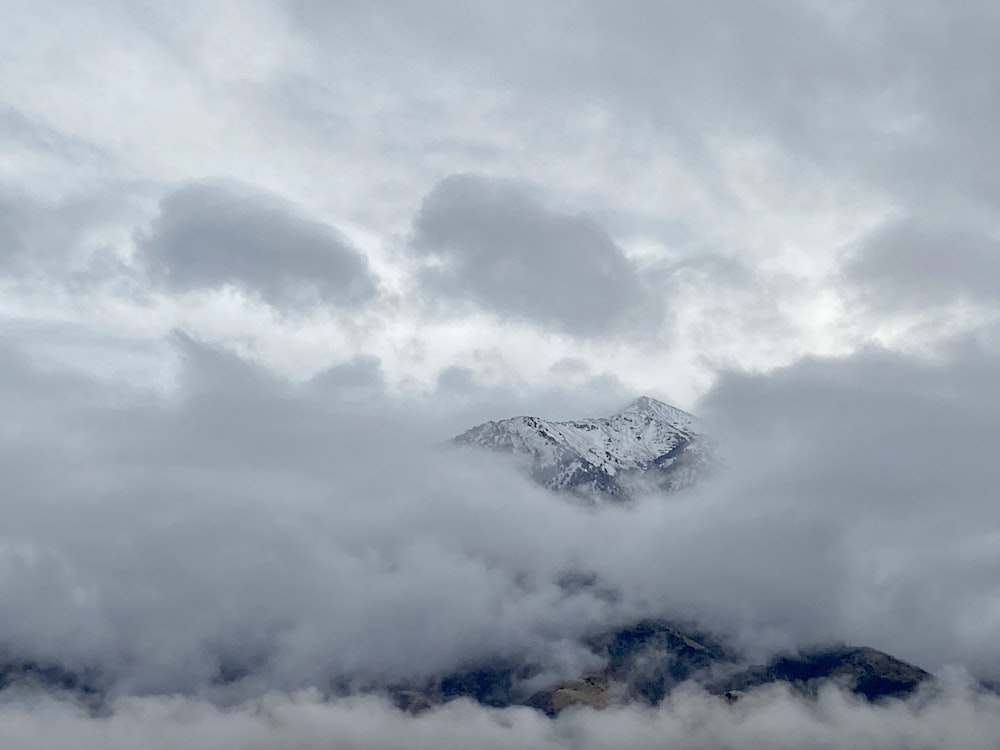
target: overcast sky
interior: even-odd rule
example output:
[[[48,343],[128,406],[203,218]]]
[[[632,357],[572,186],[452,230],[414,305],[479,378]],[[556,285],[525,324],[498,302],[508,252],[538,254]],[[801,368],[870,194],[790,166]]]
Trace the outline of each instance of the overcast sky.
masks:
[[[355,703],[322,710],[307,689],[325,668],[374,680],[431,674],[487,651],[546,653],[553,674],[581,669],[588,659],[565,639],[630,617],[669,612],[708,622],[753,654],[833,639],[874,646],[927,667],[1000,678],[1000,511],[996,449],[1000,436],[1000,4],[987,0],[626,2],[313,2],[0,1],[0,462],[4,478],[0,566],[0,649],[113,671],[121,696],[183,692],[176,702],[122,704],[116,722],[98,727],[63,707],[1,708],[5,747],[31,747],[42,726],[100,747],[175,724],[207,747],[267,736],[260,715],[302,726],[304,748],[324,733],[388,727],[374,746],[402,746],[410,736],[382,704]],[[562,418],[606,415],[643,392],[700,413],[725,442],[731,473],[684,498],[587,515],[532,488],[503,462],[455,462],[434,446],[478,421],[523,413]],[[643,724],[627,713],[546,729],[521,714],[501,721],[461,706],[422,720],[418,745],[471,725],[496,745],[596,746],[626,725],[692,737],[683,716],[710,716],[704,747],[818,742],[854,718],[861,743],[905,718],[932,748],[946,726],[971,725],[969,743],[996,734],[996,706],[968,698],[958,676],[943,702],[877,719],[834,695],[818,715],[779,695],[751,719],[718,715],[697,696]],[[212,693],[211,676],[226,660],[264,664],[261,681],[231,696]],[[620,593],[615,607],[590,595],[568,596],[555,583],[566,570],[585,568]],[[257,699],[269,689],[287,691],[263,709],[217,715],[214,704]]]
[[[174,329],[248,356],[297,379],[363,354],[379,360],[390,388],[424,395],[456,366],[477,386],[509,387],[523,394],[569,380],[560,363],[571,358],[579,376],[616,378],[624,391],[653,393],[690,407],[723,368],[771,369],[806,354],[846,354],[872,343],[917,349],[996,316],[998,157],[990,145],[999,115],[995,34],[999,12],[992,2],[778,2],[630,3],[624,11],[603,2],[499,3],[250,2],[233,3],[7,3],[0,67],[2,313],[5,328],[30,326],[32,354],[108,375],[170,382],[159,342]]]

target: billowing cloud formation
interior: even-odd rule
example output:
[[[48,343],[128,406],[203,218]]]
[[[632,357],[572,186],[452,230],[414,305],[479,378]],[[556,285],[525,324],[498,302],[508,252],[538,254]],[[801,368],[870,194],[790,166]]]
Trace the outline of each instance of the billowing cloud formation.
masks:
[[[768,375],[725,375],[702,406],[728,441],[745,483],[741,490],[746,502],[777,520],[771,539],[776,546],[810,545],[812,552],[802,556],[797,575],[803,586],[825,588],[822,598],[801,589],[798,594],[813,601],[805,618],[831,618],[828,633],[892,644],[896,652],[933,663],[956,658],[994,673],[1000,672],[1000,658],[987,647],[1000,627],[1000,610],[984,582],[1000,577],[1000,554],[996,546],[1000,509],[994,501],[1000,468],[988,455],[1000,440],[1000,365],[992,337],[959,342],[925,360],[875,350],[836,360],[808,360]],[[812,566],[830,567],[831,579],[809,573]],[[756,555],[747,555],[746,564],[754,568]],[[830,608],[819,601],[841,602]]]
[[[189,184],[174,191],[161,200],[160,211],[149,235],[140,242],[153,277],[168,288],[185,291],[233,284],[261,297],[270,304],[280,308],[320,303],[354,308],[375,297],[377,286],[364,257],[328,226],[301,217],[278,198],[235,185],[209,182]]]
[[[183,697],[135,698],[118,701],[109,717],[94,718],[70,704],[29,698],[0,706],[0,742],[10,750],[36,750],[42,737],[46,747],[71,747],[81,750],[130,750],[136,746],[156,750],[171,750],[179,746],[213,750],[269,750],[278,746],[310,750],[347,747],[363,750],[446,750],[472,747],[500,750],[515,747],[527,750],[594,749],[613,747],[686,748],[693,750],[775,750],[883,748],[993,750],[1000,727],[1000,703],[995,696],[973,693],[959,680],[951,680],[938,695],[924,697],[910,705],[870,706],[830,689],[822,694],[817,705],[810,705],[776,688],[744,700],[736,707],[697,692],[681,692],[657,710],[629,709],[568,712],[553,722],[530,709],[489,710],[461,700],[419,717],[408,716],[373,698],[324,702],[315,694],[274,695],[226,709]]]
[[[768,375],[726,374],[703,405],[730,451],[730,474],[685,495],[646,498],[634,508],[589,512],[532,487],[499,457],[442,450],[447,402],[398,401],[384,390],[377,361],[356,359],[301,385],[292,385],[230,355],[180,338],[183,367],[176,393],[167,397],[33,364],[9,345],[2,361],[0,463],[5,479],[5,521],[0,546],[0,642],[8,655],[74,669],[95,668],[116,702],[112,719],[94,723],[66,706],[12,707],[2,730],[30,738],[39,720],[102,740],[111,729],[152,731],[174,721],[179,732],[221,732],[251,746],[257,708],[220,713],[216,707],[332,683],[357,688],[432,675],[486,659],[521,654],[544,665],[542,680],[581,672],[593,659],[572,641],[583,634],[649,614],[676,615],[731,637],[757,659],[778,648],[842,640],[878,647],[933,670],[955,662],[993,679],[1000,671],[995,651],[998,512],[994,499],[1000,370],[994,345],[988,339],[956,345],[929,362],[883,351],[808,362]],[[268,710],[307,711],[332,732],[350,732],[344,721],[450,729],[452,715],[508,739],[511,722],[534,727],[521,744],[559,742],[656,724],[688,726],[695,716],[706,747],[727,747],[748,736],[762,744],[794,726],[801,744],[828,746],[832,730],[853,717],[870,737],[935,737],[946,716],[964,716],[977,727],[991,714],[973,697],[877,710],[832,698],[820,712],[781,696],[733,713],[711,698],[679,698],[654,716],[630,711],[572,718],[551,727],[523,712],[495,714],[457,705],[422,719],[404,719],[371,702],[332,704],[275,695]],[[595,575],[601,590],[564,590],[556,581],[573,569]],[[173,691],[189,696],[176,701],[150,697]]]
[[[566,560],[520,526],[527,515],[563,517],[567,510],[488,460],[456,463],[404,408],[390,408],[367,362],[321,376],[302,389],[293,388],[225,354],[185,342],[185,367],[179,400],[162,400],[137,391],[112,391],[78,375],[41,373],[16,355],[4,359],[4,393],[12,394],[2,462],[10,490],[0,572],[0,599],[11,604],[10,616],[0,623],[0,642],[14,654],[76,669],[96,665],[125,691],[206,690],[228,664],[260,672],[238,690],[322,684],[334,674],[384,679],[436,672],[472,658],[556,642],[608,614],[602,603],[566,597],[551,580]],[[351,405],[366,374],[373,377],[360,403]]]
[[[705,404],[734,455],[729,477],[691,494],[645,500],[632,510],[584,511],[528,484],[500,458],[439,449],[450,417],[427,403],[399,402],[382,391],[376,363],[361,359],[295,387],[228,354],[181,340],[184,367],[177,393],[169,399],[35,366],[9,351],[3,364],[5,426],[0,454],[7,488],[0,579],[0,642],[13,654],[74,667],[100,666],[119,692],[249,693],[324,684],[334,674],[379,681],[434,674],[473,660],[528,653],[557,673],[580,669],[587,657],[567,642],[583,633],[646,614],[678,615],[732,636],[758,656],[775,647],[842,640],[881,648],[931,669],[956,661],[992,677],[1000,673],[992,638],[1000,622],[992,598],[1000,568],[993,537],[1000,521],[991,490],[997,483],[997,357],[974,346],[951,351],[943,362],[925,363],[886,353],[811,362],[768,376],[730,375]],[[566,571],[583,569],[620,593],[615,604],[589,590],[567,593],[555,583]],[[251,670],[247,680],[219,687],[217,676],[238,666]]]
[[[848,261],[845,270],[848,279],[860,287],[868,301],[878,308],[919,309],[923,307],[966,301],[1000,303],[1000,242],[994,237],[957,226],[940,225],[912,218],[883,228],[868,238]]]
[[[414,246],[441,262],[425,272],[422,279],[434,294],[474,302],[509,317],[531,320],[581,335],[607,333],[620,327],[626,315],[641,304],[644,292],[635,269],[602,227],[589,217],[559,213],[544,206],[516,183],[472,175],[455,175],[440,182],[425,199],[415,222]]]

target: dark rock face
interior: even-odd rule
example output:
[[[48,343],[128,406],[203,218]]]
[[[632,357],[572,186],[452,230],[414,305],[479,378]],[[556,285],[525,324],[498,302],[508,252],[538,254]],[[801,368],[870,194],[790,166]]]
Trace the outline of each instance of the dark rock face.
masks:
[[[546,689],[536,692],[526,701],[525,705],[540,711],[553,718],[564,710],[574,707],[604,708],[610,705],[613,696],[610,679],[606,673],[598,673],[585,676],[581,679],[560,682]]]
[[[456,698],[468,698],[491,707],[526,705],[553,717],[572,707],[601,708],[630,701],[657,706],[680,684],[691,681],[733,703],[755,688],[776,683],[786,683],[805,696],[815,698],[821,685],[833,682],[870,702],[906,697],[932,676],[927,672],[874,649],[841,647],[817,650],[793,656],[779,656],[767,664],[740,668],[736,655],[711,636],[683,628],[667,620],[649,619],[596,635],[585,642],[603,661],[603,667],[572,679],[560,681],[525,697],[519,685],[540,671],[536,666],[499,662],[471,667],[442,677],[418,689],[400,688],[391,693],[398,707],[416,713]],[[720,679],[718,673],[729,673]]]
[[[688,633],[666,620],[647,619],[631,625],[595,635],[584,643],[604,662],[604,667],[576,678],[559,682],[527,696],[519,686],[542,670],[535,665],[500,661],[476,665],[445,675],[420,686],[400,686],[389,692],[396,705],[405,710],[419,712],[456,698],[468,698],[487,706],[528,705],[553,716],[572,706],[604,707],[616,701],[636,701],[655,706],[677,685],[687,680],[702,678],[716,664],[734,664],[731,655],[716,641],[700,633]]]
[[[593,642],[599,653],[603,652],[607,658],[607,674],[612,680],[624,684],[630,697],[654,705],[659,703],[677,684],[696,677],[718,663],[731,661],[731,657],[718,643],[700,634],[686,634],[669,622],[661,620],[644,620],[632,626],[620,629],[600,637]]]
[[[103,693],[100,681],[100,675],[97,670],[87,669],[78,672],[53,664],[45,664],[29,660],[13,660],[0,663],[0,690],[19,687],[31,689],[71,692],[91,696],[97,696]]]
[[[468,698],[484,706],[501,707],[521,704],[525,696],[519,689],[520,683],[537,673],[537,667],[531,664],[500,660],[473,665],[428,681],[420,686],[408,685],[396,686],[389,691],[390,697],[399,708],[416,713],[455,699]]]
[[[805,697],[815,697],[822,685],[832,682],[872,703],[908,696],[933,677],[922,669],[871,648],[835,647],[776,657],[766,664],[747,667],[739,665],[738,656],[713,637],[662,619],[647,619],[595,635],[582,642],[600,659],[602,667],[532,692],[525,687],[543,671],[537,663],[509,658],[476,663],[417,684],[397,685],[387,692],[399,709],[416,714],[455,699],[468,699],[488,707],[530,706],[552,717],[575,706],[596,709],[632,701],[647,705],[659,705],[678,685],[692,681],[725,700],[736,701],[750,691],[769,684],[786,683]],[[0,690],[39,690],[72,694],[95,711],[100,711],[107,687],[97,670],[72,671],[56,665],[9,659],[0,663]]]
[[[813,651],[794,656],[779,656],[767,664],[752,667],[732,676],[716,687],[716,692],[745,692],[761,685],[777,682],[786,682],[805,695],[814,696],[821,684],[831,680],[869,701],[903,697],[910,694],[931,677],[928,672],[874,649],[842,647]]]
[[[602,708],[617,702],[637,701],[650,705],[657,705],[679,684],[688,680],[706,678],[712,668],[720,664],[735,665],[732,655],[713,639],[703,634],[684,631],[670,621],[650,619],[596,635],[584,643],[605,662],[602,668],[573,679],[561,681],[525,697],[520,694],[519,684],[538,673],[539,669],[530,665],[495,664],[470,668],[447,675],[420,689],[398,689],[392,693],[396,704],[405,710],[417,712],[446,701],[463,697],[491,706],[527,705],[552,716],[574,706]]]
[[[470,698],[483,705],[497,707],[511,705],[514,701],[513,690],[515,682],[515,673],[520,671],[523,675],[531,672],[530,667],[523,667],[519,670],[513,666],[500,664],[495,666],[485,666],[447,675],[441,679],[439,690],[441,696],[445,701],[461,697]]]
[[[636,701],[650,705],[659,704],[675,686],[685,681],[702,677],[715,665],[730,662],[731,657],[721,645],[701,634],[686,633],[669,621],[650,619],[597,635],[587,643],[595,653],[604,659],[605,667],[575,680],[563,681],[536,693],[525,703],[553,716],[572,706],[605,707],[613,702]]]
[[[98,669],[86,668],[77,671],[52,663],[46,663],[28,659],[0,658],[0,695],[23,692],[28,693],[44,692],[72,698],[77,705],[96,715],[106,710],[107,689],[108,685],[104,675]]]

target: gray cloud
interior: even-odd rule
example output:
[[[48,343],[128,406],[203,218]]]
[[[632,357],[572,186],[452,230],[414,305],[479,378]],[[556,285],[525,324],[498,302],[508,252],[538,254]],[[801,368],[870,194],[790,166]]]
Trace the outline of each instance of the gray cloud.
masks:
[[[805,544],[794,580],[823,591],[822,596],[799,589],[797,594],[812,603],[802,614],[807,627],[878,643],[892,642],[896,652],[932,664],[958,659],[994,673],[1000,671],[1000,659],[983,648],[1000,622],[982,582],[1000,575],[1000,560],[992,541],[1000,524],[1000,512],[993,501],[1000,471],[987,454],[1000,438],[999,362],[994,346],[970,340],[956,344],[926,360],[875,350],[840,359],[809,359],[768,375],[726,374],[702,405],[702,410],[729,443],[734,469],[742,477],[741,496],[755,518],[751,526],[773,524],[772,544],[794,550]],[[762,558],[748,554],[745,563],[753,570]],[[813,574],[825,568],[830,578]],[[782,587],[798,585],[785,578]]]
[[[183,367],[175,395],[157,396],[56,369],[41,370],[8,346],[0,369],[6,429],[0,433],[0,465],[5,477],[5,524],[0,571],[0,643],[12,653],[74,667],[100,665],[118,694],[178,691],[222,701],[325,683],[332,675],[351,675],[362,683],[433,674],[485,656],[531,653],[557,674],[578,670],[587,658],[565,639],[649,613],[679,616],[731,636],[754,655],[800,644],[844,640],[881,648],[935,670],[943,663],[963,663],[989,677],[1000,674],[994,648],[996,616],[990,608],[1000,564],[992,537],[1000,523],[992,491],[1000,479],[992,451],[998,440],[1000,366],[993,350],[966,344],[929,363],[884,352],[805,362],[772,375],[726,375],[703,406],[733,455],[729,476],[688,495],[649,499],[630,511],[586,512],[528,484],[499,457],[451,453],[435,447],[453,432],[456,410],[447,397],[399,401],[383,391],[376,362],[358,359],[298,387],[220,351],[179,338]],[[565,572],[584,567],[621,594],[614,605],[586,590],[568,596],[555,582]],[[219,670],[233,663],[254,666],[253,675],[230,686],[214,683]],[[502,417],[512,394],[478,389]],[[580,392],[597,387],[584,372]],[[566,393],[539,400],[570,403]]]
[[[356,398],[368,403],[376,403],[383,397],[387,387],[385,381],[380,360],[374,356],[358,356],[347,362],[324,369],[311,378],[307,387],[325,392],[330,392],[340,398]]]
[[[106,246],[84,247],[87,234],[101,230],[122,220],[127,202],[122,199],[118,186],[104,185],[86,193],[70,194],[56,200],[45,199],[21,190],[0,188],[0,268],[11,278],[29,277],[34,274],[54,279],[79,279],[88,274],[99,275],[100,266],[120,263],[112,249]]]
[[[974,693],[958,679],[951,679],[940,693],[910,704],[871,706],[829,689],[814,707],[778,689],[746,698],[736,707],[697,692],[681,692],[657,710],[623,709],[569,711],[553,721],[530,709],[490,710],[461,700],[416,717],[406,715],[373,698],[325,702],[314,694],[275,695],[224,709],[182,696],[120,700],[108,716],[93,718],[69,703],[29,697],[0,706],[0,741],[10,750],[71,746],[80,750],[129,750],[137,746],[154,750],[171,750],[179,746],[213,750],[270,750],[277,747],[323,750],[333,747],[387,750],[446,750],[471,747],[498,750],[514,747],[530,750],[591,749],[613,747],[682,747],[694,750],[853,750],[857,748],[902,748],[918,750],[959,747],[969,750],[992,750],[1000,727],[1000,703],[995,696]]]
[[[607,372],[593,372],[584,363],[572,364],[552,368],[559,376],[557,384],[546,388],[532,387],[525,382],[507,381],[490,384],[481,383],[472,370],[458,366],[447,367],[439,373],[434,393],[426,407],[438,411],[437,419],[447,413],[447,429],[452,434],[463,432],[472,425],[500,417],[527,414],[543,415],[551,419],[572,419],[584,414],[602,415],[614,413],[616,409],[631,399],[633,395],[618,378]]]
[[[23,246],[24,219],[22,213],[10,196],[2,196],[0,200],[0,264],[5,267],[12,262],[14,258],[22,252]]]
[[[603,229],[588,216],[563,214],[547,208],[516,183],[472,175],[455,175],[440,182],[425,199],[415,221],[414,247],[441,262],[422,273],[422,281],[433,294],[476,303],[507,317],[529,320],[580,335],[604,334],[621,328],[629,313],[642,305],[644,291],[635,269]]]
[[[24,148],[26,152],[71,160],[76,168],[82,165],[106,167],[110,161],[108,155],[93,145],[70,134],[58,130],[32,119],[16,108],[0,102],[0,130],[13,142]]]
[[[206,691],[224,663],[260,665],[261,674],[238,687],[238,692],[319,684],[337,673],[386,679],[433,672],[490,653],[538,649],[610,614],[602,601],[566,597],[552,580],[565,562],[520,527],[522,501],[541,514],[561,516],[567,510],[490,460],[456,462],[436,447],[442,436],[402,405],[390,406],[369,363],[354,363],[296,388],[219,351],[179,338],[183,367],[178,399],[157,398],[68,373],[43,374],[10,349],[2,370],[11,401],[2,463],[8,483],[7,530],[0,550],[8,564],[0,573],[0,598],[15,607],[0,628],[0,641],[11,652],[76,668],[96,664],[115,678],[118,691]],[[495,487],[489,501],[478,493],[482,481]],[[358,403],[355,390],[367,380],[368,396]]]
[[[689,3],[642,0],[623,12],[599,2],[519,3],[517,14],[502,5],[467,6],[446,0],[416,9],[398,3],[390,15],[355,4],[342,7],[304,0],[289,5],[300,29],[324,49],[342,49],[330,40],[351,46],[382,79],[418,75],[492,93],[502,103],[490,124],[519,134],[538,151],[567,159],[596,142],[637,171],[644,167],[644,155],[662,148],[694,169],[702,185],[725,211],[737,208],[740,198],[727,191],[728,176],[713,151],[722,137],[772,144],[789,162],[788,178],[817,168],[824,174],[852,179],[914,210],[995,216],[1000,157],[986,148],[1000,118],[995,92],[1000,86],[1000,53],[991,32],[1000,21],[997,4],[984,0],[946,6],[932,0],[881,3],[759,2],[750,5],[733,0]],[[566,123],[596,111],[608,118],[608,127],[574,132]],[[466,134],[468,144],[482,139],[476,132]]]
[[[171,289],[182,291],[233,284],[260,296],[272,306],[293,308],[319,303],[355,308],[373,299],[378,287],[364,257],[328,226],[297,216],[293,209],[276,197],[243,187],[219,183],[194,183],[175,190],[161,201],[160,212],[148,236],[140,241],[153,278]]]
[[[1000,302],[1000,240],[964,227],[943,225],[911,218],[884,227],[867,238],[853,255],[847,259],[844,270],[847,280],[858,287],[868,303],[878,309],[914,309],[963,301]]]

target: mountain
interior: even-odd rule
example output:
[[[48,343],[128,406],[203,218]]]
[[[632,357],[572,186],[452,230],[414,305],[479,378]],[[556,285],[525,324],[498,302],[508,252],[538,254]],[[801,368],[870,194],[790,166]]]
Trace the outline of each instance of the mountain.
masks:
[[[645,491],[678,491],[691,485],[701,477],[711,473],[719,463],[712,444],[695,416],[667,404],[643,395],[610,417],[557,422],[530,416],[522,416],[481,424],[454,438],[452,442],[458,445],[514,454],[525,459],[532,478],[549,489],[569,492],[589,500],[625,501]]]
[[[872,703],[906,698],[934,677],[930,673],[875,649],[839,646],[776,656],[765,664],[750,664],[722,640],[706,632],[668,620],[653,617],[573,639],[594,655],[587,671],[552,683],[544,679],[547,670],[537,660],[541,654],[497,656],[466,664],[454,670],[410,684],[369,685],[367,689],[387,696],[401,709],[416,714],[457,699],[467,699],[488,707],[528,706],[552,718],[573,707],[602,708],[632,704],[650,706],[660,705],[675,689],[687,683],[731,703],[760,688],[782,683],[807,700],[816,698],[822,686],[830,682]],[[80,707],[97,715],[106,712],[114,694],[114,675],[92,668],[75,671],[61,665],[16,658],[0,649],[0,698],[7,699],[35,689],[72,700]],[[328,696],[347,695],[359,687],[349,675],[330,674],[327,686],[317,685]],[[254,669],[246,665],[219,673],[217,685],[254,679]]]
[[[615,705],[659,705],[681,684],[692,684],[731,703],[760,688],[781,683],[805,699],[815,698],[823,684],[832,683],[872,703],[906,698],[934,677],[924,670],[871,648],[838,646],[776,656],[764,665],[746,665],[735,651],[713,636],[664,619],[646,619],[586,638],[584,642],[598,661],[598,665],[577,676],[537,688],[530,688],[542,671],[538,665],[509,659],[483,662],[431,680],[422,686],[398,686],[388,692],[397,706],[414,714],[462,697],[491,707],[529,706],[551,717],[573,707],[603,708]]]
[[[925,681],[932,677],[928,672],[875,649],[864,647],[844,647],[808,650],[795,655],[778,655],[765,665],[754,666],[731,676],[720,686],[716,686],[714,692],[722,692],[731,700],[754,688],[776,682],[788,683],[801,694],[815,696],[820,686],[831,680],[849,691],[870,701],[893,697],[904,697],[913,692]]]

